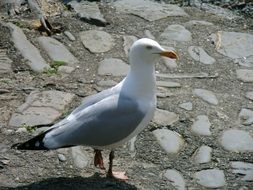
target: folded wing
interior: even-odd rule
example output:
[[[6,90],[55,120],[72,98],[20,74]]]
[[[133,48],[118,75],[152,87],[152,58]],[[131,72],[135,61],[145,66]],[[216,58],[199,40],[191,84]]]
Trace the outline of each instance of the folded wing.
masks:
[[[63,125],[52,130],[45,135],[43,142],[46,147],[50,149],[69,146],[74,145],[86,145],[96,147],[103,146],[107,146],[118,142],[125,138],[133,132],[144,117],[146,113],[141,108],[139,103],[135,100],[125,96],[121,95],[112,95],[96,103],[78,111],[68,117]]]

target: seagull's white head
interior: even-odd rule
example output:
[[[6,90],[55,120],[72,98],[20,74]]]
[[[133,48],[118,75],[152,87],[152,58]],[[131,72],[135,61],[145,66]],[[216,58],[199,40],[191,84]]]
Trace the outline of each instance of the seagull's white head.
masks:
[[[162,56],[168,57],[172,59],[178,59],[178,57],[176,53],[175,52],[166,50],[159,45],[156,41],[147,38],[143,38],[133,42],[135,43],[131,46],[129,54],[130,62],[131,63],[133,63],[137,61],[137,60],[140,61],[147,63],[151,63],[149,64],[155,63],[156,60]]]

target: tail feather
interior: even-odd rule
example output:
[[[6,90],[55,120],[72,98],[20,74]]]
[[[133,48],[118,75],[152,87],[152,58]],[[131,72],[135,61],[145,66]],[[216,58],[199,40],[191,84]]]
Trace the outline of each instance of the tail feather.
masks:
[[[45,147],[43,141],[44,138],[46,134],[50,131],[52,130],[48,130],[40,134],[25,142],[21,143],[19,143],[12,145],[12,149],[13,148],[20,150],[49,150],[49,148]]]

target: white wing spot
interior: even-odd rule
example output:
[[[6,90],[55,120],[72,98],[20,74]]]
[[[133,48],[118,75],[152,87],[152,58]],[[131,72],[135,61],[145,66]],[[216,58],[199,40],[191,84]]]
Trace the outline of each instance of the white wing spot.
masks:
[[[40,142],[38,140],[35,144],[36,147],[39,147],[40,146]]]

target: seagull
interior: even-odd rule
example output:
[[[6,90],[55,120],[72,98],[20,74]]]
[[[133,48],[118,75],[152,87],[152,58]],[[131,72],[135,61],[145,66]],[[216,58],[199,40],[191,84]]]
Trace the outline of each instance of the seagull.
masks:
[[[114,172],[112,171],[115,148],[125,143],[138,134],[146,127],[153,117],[156,106],[156,87],[155,64],[159,57],[164,56],[173,59],[178,59],[177,54],[173,51],[164,50],[156,41],[147,38],[143,38],[134,42],[130,49],[129,54],[130,70],[126,77],[119,83],[113,87],[91,96],[87,97],[83,103],[75,109],[65,118],[52,126],[44,132],[25,142],[15,144],[14,147],[20,150],[48,150],[82,145],[94,148],[95,155],[93,164],[101,169],[105,169],[101,152],[104,149],[110,149],[109,160],[109,168],[107,172],[107,176],[114,177],[120,179],[128,179],[124,172]]]

